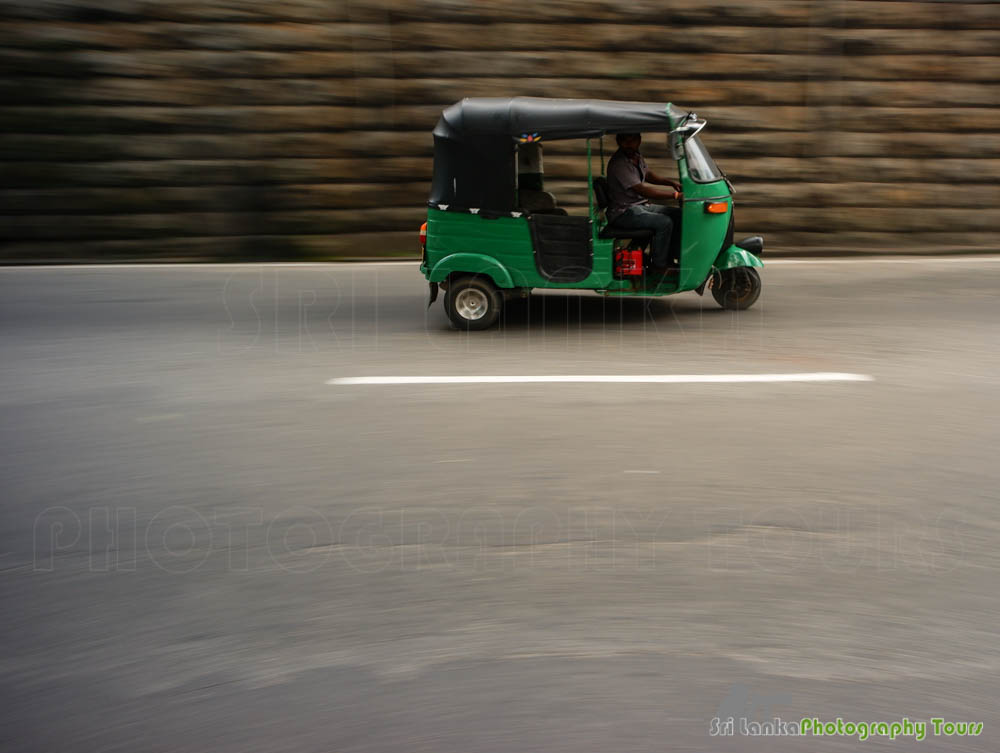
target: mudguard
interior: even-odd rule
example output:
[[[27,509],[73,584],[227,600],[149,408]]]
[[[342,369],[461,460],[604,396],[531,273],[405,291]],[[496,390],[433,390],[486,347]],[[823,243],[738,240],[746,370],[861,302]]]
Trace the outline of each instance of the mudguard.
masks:
[[[765,265],[758,257],[746,250],[736,245],[732,245],[720,252],[713,265],[715,269],[720,270],[739,267],[754,267],[761,268]]]
[[[443,258],[433,266],[427,278],[430,282],[435,283],[443,281],[453,272],[463,272],[473,274],[483,274],[489,276],[499,288],[513,288],[514,284],[511,276],[507,269],[494,258],[480,254],[470,253],[455,253]]]

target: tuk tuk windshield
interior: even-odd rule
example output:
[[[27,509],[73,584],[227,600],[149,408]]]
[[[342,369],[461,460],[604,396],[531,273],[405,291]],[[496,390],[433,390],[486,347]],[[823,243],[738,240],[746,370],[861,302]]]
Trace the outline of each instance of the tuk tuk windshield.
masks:
[[[696,182],[705,183],[717,181],[723,177],[718,167],[697,135],[685,139],[684,149],[687,160],[689,176]]]

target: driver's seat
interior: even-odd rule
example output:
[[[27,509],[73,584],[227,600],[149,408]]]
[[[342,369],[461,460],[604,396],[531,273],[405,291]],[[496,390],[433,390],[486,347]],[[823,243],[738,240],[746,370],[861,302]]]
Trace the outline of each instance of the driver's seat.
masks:
[[[599,232],[598,237],[602,239],[624,239],[628,241],[627,246],[633,248],[646,247],[650,243],[655,231],[644,229],[635,229],[615,228],[610,222]],[[610,202],[607,179],[602,176],[595,176],[591,179],[596,203],[601,210],[606,210]]]

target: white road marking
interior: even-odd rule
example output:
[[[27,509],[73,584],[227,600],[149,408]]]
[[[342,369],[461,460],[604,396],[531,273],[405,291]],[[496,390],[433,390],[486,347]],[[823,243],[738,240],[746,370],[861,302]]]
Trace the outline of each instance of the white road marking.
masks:
[[[161,414],[139,417],[135,420],[142,424],[176,420],[183,417],[183,414],[179,413],[171,413],[167,414]]]
[[[367,376],[333,378],[325,383],[334,386],[379,385],[535,383],[660,383],[679,384],[702,383],[761,383],[790,382],[861,382],[874,381],[874,377],[864,374],[825,372],[808,373],[760,374],[672,374],[650,375],[543,375],[475,376]]]

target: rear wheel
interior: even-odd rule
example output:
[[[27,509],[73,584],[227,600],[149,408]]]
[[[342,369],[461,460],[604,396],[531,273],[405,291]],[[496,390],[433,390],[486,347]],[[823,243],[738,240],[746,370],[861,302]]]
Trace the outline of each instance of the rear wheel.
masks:
[[[758,299],[763,284],[758,273],[753,267],[736,267],[723,270],[717,273],[712,290],[713,297],[720,306],[729,310],[743,310],[748,308]]]
[[[452,280],[448,287],[444,302],[446,311],[454,326],[461,330],[482,330],[493,326],[499,318],[503,297],[499,290],[488,278],[481,276],[471,276]]]

